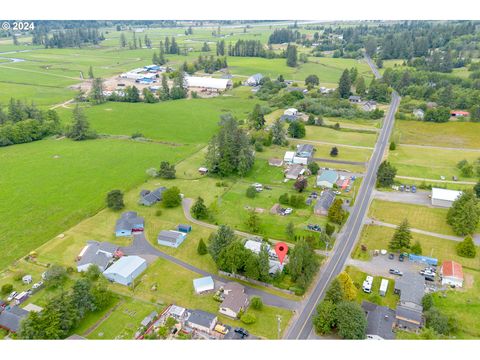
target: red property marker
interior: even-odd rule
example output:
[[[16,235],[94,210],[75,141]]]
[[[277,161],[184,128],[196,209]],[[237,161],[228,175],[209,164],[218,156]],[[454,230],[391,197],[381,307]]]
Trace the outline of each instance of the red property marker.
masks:
[[[283,261],[288,251],[288,246],[286,243],[282,242],[278,242],[275,246],[275,251],[278,257],[281,264],[283,264]]]

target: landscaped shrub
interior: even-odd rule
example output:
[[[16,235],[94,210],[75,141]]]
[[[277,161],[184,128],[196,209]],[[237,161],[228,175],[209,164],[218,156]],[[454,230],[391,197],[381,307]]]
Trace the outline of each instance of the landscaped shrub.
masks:
[[[257,296],[252,297],[252,298],[250,303],[252,308],[256,310],[261,310],[263,307],[263,302],[261,298]]]
[[[257,194],[257,193],[256,189],[252,186],[249,186],[246,191],[246,196],[249,198],[255,198]]]
[[[252,324],[256,322],[256,318],[255,315],[248,313],[244,313],[241,317],[241,321],[245,324]]]
[[[13,289],[13,285],[8,283],[6,284],[4,284],[1,288],[1,292],[2,294],[6,294],[11,293]]]

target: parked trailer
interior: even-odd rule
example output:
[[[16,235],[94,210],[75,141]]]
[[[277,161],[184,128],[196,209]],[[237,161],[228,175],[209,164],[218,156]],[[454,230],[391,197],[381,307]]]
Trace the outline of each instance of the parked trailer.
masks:
[[[389,281],[385,279],[382,279],[379,292],[381,296],[386,296],[386,295],[388,288]]]
[[[367,276],[363,283],[362,287],[363,291],[367,293],[371,293],[371,290],[373,282],[373,277],[371,276]]]

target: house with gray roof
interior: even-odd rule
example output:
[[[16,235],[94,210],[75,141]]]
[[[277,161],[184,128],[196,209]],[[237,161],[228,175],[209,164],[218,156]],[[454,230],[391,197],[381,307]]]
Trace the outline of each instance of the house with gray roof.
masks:
[[[387,307],[378,305],[367,301],[363,301],[361,306],[365,312],[367,320],[367,328],[366,333],[367,339],[376,340],[390,340],[395,339],[395,332],[394,334],[393,329],[395,318],[395,311]]]
[[[325,189],[317,200],[314,207],[314,212],[316,215],[325,216],[329,213],[328,212],[334,201],[336,196],[334,192],[329,189]]]
[[[80,272],[86,271],[91,265],[97,266],[103,273],[106,269],[113,260],[114,255],[118,249],[118,245],[107,242],[88,241],[86,246],[81,251],[77,258],[77,271]]]
[[[306,169],[305,168],[302,164],[290,164],[285,172],[285,178],[288,179],[295,180],[300,176],[304,174]]]
[[[129,236],[137,232],[142,232],[144,229],[144,218],[138,216],[136,212],[132,211],[127,211],[122,214],[120,219],[116,221],[115,233],[117,237],[122,236]]]
[[[189,315],[186,321],[186,325],[191,328],[200,331],[210,334],[213,330],[216,324],[218,319],[216,315],[202,310],[189,310]]]
[[[4,310],[0,312],[0,327],[10,332],[17,333],[20,328],[20,324],[23,319],[28,316],[29,312],[17,306],[14,306],[9,309]]]
[[[353,95],[349,97],[349,101],[352,103],[361,103],[362,100],[360,96],[357,96]]]
[[[181,244],[185,239],[187,235],[185,232],[169,230],[161,230],[157,238],[157,241],[159,245],[170,246],[168,247],[176,248],[181,245]]]
[[[151,206],[156,203],[162,200],[163,196],[163,192],[168,189],[165,187],[160,187],[152,191],[148,190],[142,190],[140,193],[139,204],[146,206]]]
[[[233,318],[237,318],[239,314],[247,309],[249,302],[249,297],[245,293],[245,287],[237,282],[230,282],[225,285],[224,290],[224,297],[223,301],[220,306],[219,311],[220,313]]]
[[[315,150],[313,146],[314,145],[308,144],[299,144],[301,145],[297,145],[297,149],[296,154],[297,157],[302,157],[309,158],[313,157],[313,154]]]
[[[146,327],[147,327],[152,324],[152,323],[157,316],[159,314],[155,311],[152,312],[142,320],[141,325],[141,326]]]
[[[246,82],[248,86],[255,86],[259,85],[261,80],[263,79],[263,76],[260,72],[249,77]]]
[[[423,312],[422,299],[425,293],[425,281],[422,275],[412,272],[406,272],[403,276],[395,281],[394,292],[400,295],[400,300],[396,310],[396,316],[395,325],[399,328],[411,331],[418,331],[423,325]]]

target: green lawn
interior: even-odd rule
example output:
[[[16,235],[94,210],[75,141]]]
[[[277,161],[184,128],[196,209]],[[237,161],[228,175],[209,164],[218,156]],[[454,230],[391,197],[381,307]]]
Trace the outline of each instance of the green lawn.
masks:
[[[480,132],[480,123],[464,122],[433,123],[417,121],[396,121],[395,133],[395,137],[399,143],[423,145],[428,145],[444,147],[475,148],[480,148],[480,144],[478,136]],[[427,151],[418,150],[423,156]],[[435,154],[435,150],[429,151]]]
[[[480,156],[480,152],[463,150],[463,151],[443,149],[423,149],[419,148],[402,146],[400,144],[395,151],[389,151],[389,160],[397,169],[397,175],[405,176],[409,176],[428,179],[440,179],[440,176],[444,176],[448,179],[452,179],[452,176],[456,176],[461,180],[475,181],[475,177],[470,178],[466,178],[461,175],[460,171],[456,166],[458,162],[464,159],[474,163]]]
[[[375,144],[377,135],[372,133],[364,133],[352,131],[340,131],[332,129],[326,127],[314,126],[307,126],[305,140],[322,141],[337,144],[360,146],[373,147]]]
[[[85,218],[94,214],[103,208],[106,193],[115,188],[126,190],[146,179],[145,170],[150,167],[158,167],[159,162],[163,160],[178,161],[194,150],[191,146],[174,147],[153,143],[143,143],[127,140],[99,140],[76,142],[65,140],[45,140],[32,143],[0,148],[0,161],[2,165],[0,196],[0,203],[10,205],[0,208],[0,215],[2,219],[0,226],[0,267],[4,267],[15,259],[38,247],[49,239],[66,230]]]
[[[451,228],[446,222],[446,218],[448,209],[423,206],[385,201],[375,199],[372,202],[369,212],[369,216],[377,220],[398,225],[403,219],[407,218],[411,227],[424,230],[449,235],[454,235],[454,234]]]
[[[412,243],[419,241],[421,245],[423,255],[437,258],[441,262],[448,260],[453,260],[459,262],[465,267],[480,270],[480,249],[478,249],[476,258],[472,259],[460,257],[456,253],[456,247],[458,242],[429,236],[416,233],[412,233],[413,238]],[[376,249],[387,249],[390,240],[394,233],[394,229],[378,226],[367,225],[363,229],[359,242],[352,255],[354,259],[367,260],[371,259],[371,252]],[[367,246],[367,252],[360,251],[362,244]]]
[[[383,306],[387,306],[392,309],[396,308],[399,298],[399,296],[394,293],[394,278],[386,278],[389,282],[387,293],[385,297],[379,295],[379,292],[381,281],[383,278],[379,276],[375,276],[372,287],[372,291],[370,294],[366,293],[362,290],[362,285],[367,275],[372,275],[364,272],[355,267],[351,266],[347,266],[345,270],[351,277],[357,289],[357,296],[356,301],[361,304],[364,300],[376,303]]]

